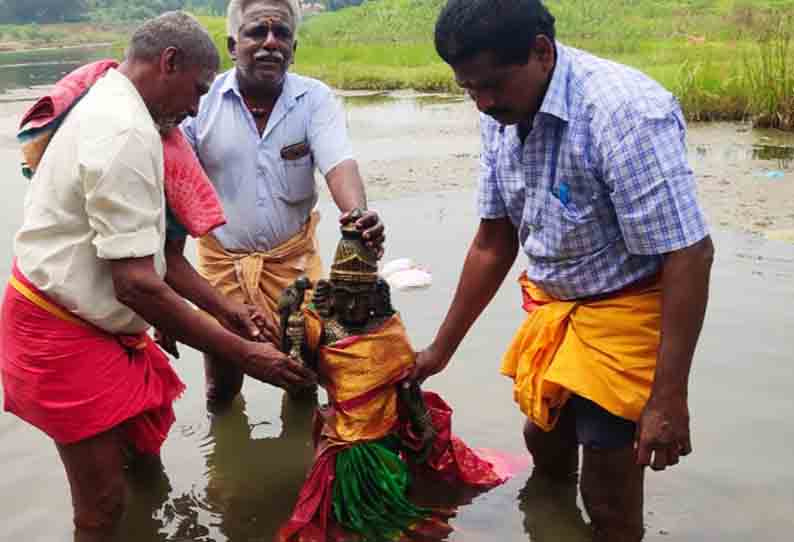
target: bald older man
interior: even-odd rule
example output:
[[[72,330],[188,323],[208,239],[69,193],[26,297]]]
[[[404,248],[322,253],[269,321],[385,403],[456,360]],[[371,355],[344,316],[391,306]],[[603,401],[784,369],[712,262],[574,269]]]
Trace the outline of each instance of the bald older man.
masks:
[[[303,274],[316,281],[322,274],[315,236],[317,195],[314,174],[316,168],[323,174],[344,223],[350,210],[367,208],[365,190],[348,139],[344,114],[332,91],[319,81],[288,73],[297,45],[296,34],[301,17],[298,0],[231,0],[227,14],[228,48],[236,67],[218,77],[201,103],[198,114],[181,125],[221,198],[229,222],[199,242],[199,271],[225,295],[255,306],[275,320],[277,300],[283,289]],[[239,393],[243,382],[242,372],[210,354],[205,361],[208,406],[217,408],[227,403]],[[356,223],[376,252],[382,252],[383,227],[376,213],[368,210]]]

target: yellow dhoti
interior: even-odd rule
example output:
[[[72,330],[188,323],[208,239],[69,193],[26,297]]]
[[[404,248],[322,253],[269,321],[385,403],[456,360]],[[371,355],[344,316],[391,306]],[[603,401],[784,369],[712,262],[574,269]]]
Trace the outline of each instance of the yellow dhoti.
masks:
[[[501,372],[514,380],[514,398],[525,415],[546,432],[553,428],[565,403],[572,393],[592,401],[617,416],[637,422],[649,397],[655,373],[661,326],[661,286],[658,280],[646,286],[629,289],[609,297],[592,301],[562,301],[553,299],[523,276],[520,281],[526,300],[525,307],[529,313],[503,358]]]
[[[322,277],[322,266],[315,233],[320,218],[319,213],[313,212],[309,220],[299,233],[284,243],[270,251],[248,253],[226,251],[213,235],[207,235],[198,241],[199,273],[224,295],[241,302],[253,305],[265,312],[277,321],[278,317],[276,310],[279,297],[286,288],[302,275],[307,276],[313,283]]]
[[[415,353],[399,315],[392,316],[381,328],[359,336],[353,336],[330,345],[321,345],[322,323],[318,315],[309,309],[305,313],[307,343],[310,349],[319,351],[318,372],[323,386],[327,391],[331,407],[325,419],[324,437],[334,442],[350,443],[380,439],[393,431],[398,422],[398,401],[396,384],[407,376],[415,363]]]

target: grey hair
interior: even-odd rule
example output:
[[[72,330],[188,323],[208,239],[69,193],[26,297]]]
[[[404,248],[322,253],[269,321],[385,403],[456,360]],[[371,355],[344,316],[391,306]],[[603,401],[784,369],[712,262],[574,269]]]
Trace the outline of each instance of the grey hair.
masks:
[[[170,47],[174,47],[182,51],[190,65],[198,65],[215,70],[220,66],[220,57],[217,49],[212,39],[206,30],[193,16],[181,11],[170,11],[143,23],[135,32],[132,37],[126,53],[126,58],[138,60],[152,60],[158,58],[164,50]]]
[[[242,24],[242,14],[244,7],[251,3],[275,3],[285,5],[289,10],[294,22],[293,32],[297,30],[302,18],[302,12],[299,0],[231,0],[227,9],[227,36],[236,39]]]

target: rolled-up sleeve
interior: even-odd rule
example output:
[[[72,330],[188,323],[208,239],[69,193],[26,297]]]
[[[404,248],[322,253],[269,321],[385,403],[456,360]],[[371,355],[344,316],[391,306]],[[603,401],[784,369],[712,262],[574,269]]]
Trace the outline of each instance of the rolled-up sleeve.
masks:
[[[353,158],[353,152],[347,130],[345,114],[341,104],[329,88],[323,86],[313,90],[310,116],[308,123],[308,138],[316,166],[324,176],[342,162]]]
[[[161,250],[162,236],[160,231],[164,209],[164,193],[161,179],[162,167],[162,155],[147,136],[133,129],[119,134],[110,141],[104,141],[101,149],[89,144],[80,148],[80,164],[88,218],[91,227],[95,233],[93,241],[99,258],[109,260],[151,256]]]
[[[638,255],[657,255],[672,252],[692,245],[709,235],[704,214],[698,202],[695,177],[687,162],[686,131],[680,109],[676,106],[667,115],[622,117],[630,123],[618,141],[608,142],[603,148],[607,149],[604,159],[604,179],[609,188],[620,228],[628,251]]]

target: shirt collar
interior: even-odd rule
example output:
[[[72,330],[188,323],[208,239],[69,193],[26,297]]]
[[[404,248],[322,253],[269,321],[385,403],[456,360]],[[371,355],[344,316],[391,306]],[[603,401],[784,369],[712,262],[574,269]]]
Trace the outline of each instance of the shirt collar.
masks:
[[[566,47],[556,41],[556,63],[551,80],[539,112],[548,115],[555,117],[565,122],[569,122],[568,107],[568,94],[570,63],[569,54]]]
[[[139,107],[141,114],[145,113],[145,117],[149,119],[156,130],[158,127],[140,93],[137,88],[128,77],[115,68],[110,68],[105,76],[110,81],[123,88],[136,103]]]
[[[287,109],[290,109],[295,103],[299,97],[308,92],[309,88],[305,81],[300,77],[288,72],[286,76],[282,92],[278,101],[283,101]],[[228,71],[219,92],[224,95],[228,92],[233,92],[242,101],[242,96],[239,87],[236,68]]]

